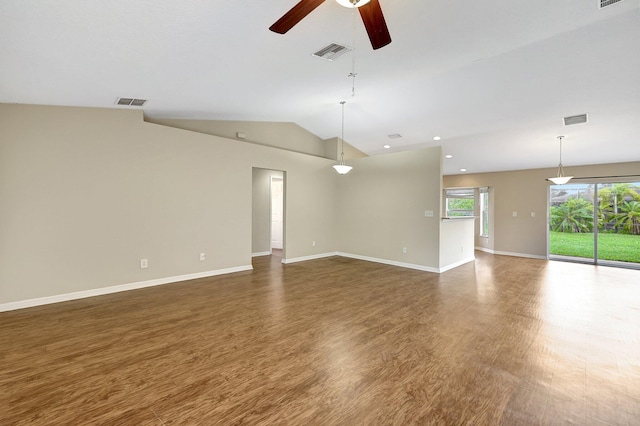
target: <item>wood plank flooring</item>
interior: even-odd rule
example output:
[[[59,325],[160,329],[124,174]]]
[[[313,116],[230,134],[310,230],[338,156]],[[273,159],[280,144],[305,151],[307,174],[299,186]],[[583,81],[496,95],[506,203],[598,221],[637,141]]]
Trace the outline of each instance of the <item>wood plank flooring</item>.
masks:
[[[0,313],[0,425],[398,425],[402,424],[439,425],[640,425],[640,271],[489,255],[477,252],[478,260],[440,275],[337,257],[281,266],[277,256],[254,258],[255,270],[4,313]]]

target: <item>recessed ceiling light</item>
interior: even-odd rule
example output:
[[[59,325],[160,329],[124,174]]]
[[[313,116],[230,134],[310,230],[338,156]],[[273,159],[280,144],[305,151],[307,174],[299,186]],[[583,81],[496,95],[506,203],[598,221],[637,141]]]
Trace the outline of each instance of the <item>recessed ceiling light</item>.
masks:
[[[448,154],[444,156],[446,157],[445,158],[449,159],[453,158],[453,155],[449,154]]]
[[[440,141],[441,139],[441,137],[439,136],[434,136],[433,139],[435,141]]]
[[[390,147],[391,146],[387,144],[387,145],[382,146],[386,149],[389,149]]]
[[[461,172],[465,172],[468,170],[465,168],[461,168],[460,170]]]

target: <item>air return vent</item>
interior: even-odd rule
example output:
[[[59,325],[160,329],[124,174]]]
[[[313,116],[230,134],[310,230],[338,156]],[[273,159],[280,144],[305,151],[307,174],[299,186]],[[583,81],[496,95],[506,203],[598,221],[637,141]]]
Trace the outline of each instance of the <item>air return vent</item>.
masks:
[[[586,123],[587,121],[587,114],[582,114],[580,115],[579,115],[564,117],[564,122],[565,126],[577,124]]]
[[[623,0],[598,0],[599,2],[599,8],[601,9],[605,7],[609,6],[622,1]]]
[[[329,45],[312,54],[314,56],[331,61],[336,59],[346,53],[351,51],[352,49],[348,47],[334,43]]]
[[[134,106],[143,106],[147,101],[146,99],[130,98],[118,98],[116,103],[117,105]]]

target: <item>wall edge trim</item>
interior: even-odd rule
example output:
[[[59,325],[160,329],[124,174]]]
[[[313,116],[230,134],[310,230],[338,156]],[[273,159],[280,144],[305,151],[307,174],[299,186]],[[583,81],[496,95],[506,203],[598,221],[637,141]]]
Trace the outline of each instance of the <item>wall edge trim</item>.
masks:
[[[313,255],[299,257],[293,258],[283,258],[281,262],[281,263],[285,264],[289,264],[294,263],[310,260],[313,260],[323,258],[330,257],[338,255],[338,253],[336,252],[327,252],[329,253],[324,253]]]
[[[500,251],[495,250],[491,252],[488,251],[489,253],[497,255],[502,255],[516,257],[529,258],[534,259],[547,260],[546,256],[535,255],[524,253]]]
[[[475,256],[471,256],[471,257],[466,258],[448,265],[439,268],[439,273],[443,273],[450,270],[467,263],[472,262],[476,260]]]
[[[270,251],[263,251],[265,252],[259,252],[253,253],[252,252],[251,257],[257,257],[270,255],[273,253]]]
[[[339,256],[361,260],[384,264],[423,271],[425,272],[440,273],[440,268],[436,268],[427,266],[396,261],[353,254],[340,252],[335,253]]]
[[[0,312],[4,312],[9,311],[74,300],[110,294],[120,292],[173,283],[195,279],[251,270],[254,268],[250,265],[243,265],[241,266],[202,272],[162,278],[131,283],[80,291],[17,301],[0,304]]]

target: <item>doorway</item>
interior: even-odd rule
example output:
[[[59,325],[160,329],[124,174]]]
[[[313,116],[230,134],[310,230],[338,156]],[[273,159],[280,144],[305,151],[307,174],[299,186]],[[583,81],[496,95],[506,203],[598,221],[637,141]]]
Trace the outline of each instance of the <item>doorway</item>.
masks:
[[[283,221],[284,217],[284,181],[282,177],[275,176],[271,176],[270,193],[271,191],[271,205],[270,203],[271,210],[271,249],[283,249],[283,233],[284,225]]]
[[[286,249],[286,216],[285,212],[286,194],[286,172],[268,169],[252,168],[252,226],[251,230],[252,246],[252,257],[270,255],[274,249],[281,253]]]
[[[549,191],[548,257],[552,259],[640,269],[640,182],[595,181],[590,183],[573,183],[562,185],[551,185]]]

